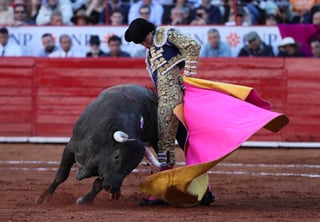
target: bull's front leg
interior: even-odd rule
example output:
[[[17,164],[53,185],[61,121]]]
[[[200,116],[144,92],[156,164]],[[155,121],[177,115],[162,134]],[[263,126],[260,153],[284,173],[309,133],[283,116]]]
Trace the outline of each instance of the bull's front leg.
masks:
[[[84,196],[78,198],[76,202],[78,204],[92,204],[94,199],[99,192],[103,189],[103,183],[101,179],[99,178],[97,178],[94,182],[92,186],[92,187],[91,191]]]
[[[53,181],[49,186],[42,194],[37,197],[36,202],[38,204],[48,202],[51,198],[54,192],[59,185],[65,181],[68,177],[72,166],[75,162],[74,152],[73,152],[69,145],[68,143],[64,150],[60,165],[55,177]]]

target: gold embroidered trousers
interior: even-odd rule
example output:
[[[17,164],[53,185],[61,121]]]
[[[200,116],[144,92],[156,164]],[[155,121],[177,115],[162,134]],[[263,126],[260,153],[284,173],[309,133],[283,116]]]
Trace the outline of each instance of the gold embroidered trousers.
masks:
[[[179,82],[179,67],[175,66],[169,71],[165,74],[158,74],[157,78],[158,92],[158,146],[159,150],[158,153],[164,153],[169,154],[169,159],[167,163],[171,164],[175,164],[175,140],[178,127],[179,121],[173,112],[173,109],[179,104],[183,102],[183,93],[180,87]]]

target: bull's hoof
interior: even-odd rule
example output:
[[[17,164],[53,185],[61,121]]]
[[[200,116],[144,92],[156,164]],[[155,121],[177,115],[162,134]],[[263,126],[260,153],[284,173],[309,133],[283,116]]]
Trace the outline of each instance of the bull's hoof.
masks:
[[[120,198],[121,194],[121,192],[112,192],[114,193],[109,193],[109,198],[113,200],[118,200]]]
[[[46,192],[42,194],[37,197],[35,201],[36,204],[41,204],[46,203],[51,199],[52,195],[52,194]]]
[[[163,205],[167,205],[168,203],[160,199],[156,199],[152,200],[144,198],[142,198],[144,199],[139,202],[139,206],[148,206]]]
[[[115,189],[109,186],[105,186],[104,189],[108,194],[109,198],[110,199],[115,200],[119,199],[121,195],[121,191],[119,189]]]
[[[205,193],[205,194],[201,200],[199,204],[200,205],[204,206],[208,206],[215,201],[215,197],[214,193],[210,191],[210,192]]]
[[[84,197],[80,197],[76,200],[76,204],[81,205],[91,205],[93,202],[94,201],[87,198],[85,197],[87,196],[82,196]]]

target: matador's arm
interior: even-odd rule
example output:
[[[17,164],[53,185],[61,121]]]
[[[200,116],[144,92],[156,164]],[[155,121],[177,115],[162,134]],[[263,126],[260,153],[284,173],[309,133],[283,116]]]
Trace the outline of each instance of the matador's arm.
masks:
[[[184,74],[188,76],[189,76],[197,74],[198,65],[201,46],[198,42],[191,38],[186,35],[182,34],[176,30],[174,29],[170,29],[169,28],[168,33],[167,41],[175,46],[180,50],[182,54],[184,54],[186,59],[185,61]]]

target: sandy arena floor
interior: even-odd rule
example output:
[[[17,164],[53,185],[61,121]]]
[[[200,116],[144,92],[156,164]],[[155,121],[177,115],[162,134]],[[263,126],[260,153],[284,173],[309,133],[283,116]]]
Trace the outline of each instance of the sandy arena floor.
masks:
[[[139,183],[156,169],[151,166],[139,166],[136,172],[131,173],[125,180],[122,187],[122,195],[119,200],[109,200],[106,192],[101,192],[91,206],[79,206],[75,202],[78,197],[89,191],[94,178],[87,179],[79,182],[75,180],[75,170],[72,171],[67,181],[58,187],[51,201],[40,205],[35,204],[35,199],[49,184],[53,179],[61,157],[64,145],[32,144],[0,144],[0,222],[47,222],[68,221],[87,222],[91,221],[100,222],[141,221],[145,220],[154,222],[163,221],[183,222],[188,221],[221,221],[225,222],[236,221],[306,221],[311,222],[320,220],[320,149],[239,149],[209,172],[211,184],[217,197],[215,203],[208,207],[178,208],[166,205],[162,206],[142,207],[137,204],[145,195],[139,189]],[[179,163],[184,161],[182,152],[177,150]]]

